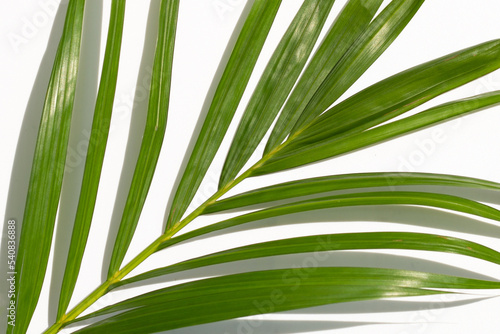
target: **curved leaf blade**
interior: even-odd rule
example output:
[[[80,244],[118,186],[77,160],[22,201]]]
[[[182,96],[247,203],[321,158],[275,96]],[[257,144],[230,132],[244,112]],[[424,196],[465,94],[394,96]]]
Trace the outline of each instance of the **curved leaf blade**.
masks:
[[[298,119],[291,131],[291,135],[300,129],[324,111],[340,97],[376,60],[393,42],[410,21],[422,5],[425,0],[393,0],[375,19],[349,52],[344,56],[340,62],[324,81]]]
[[[363,188],[384,187],[392,187],[420,185],[467,187],[482,189],[500,190],[500,184],[484,180],[460,176],[440,174],[422,173],[390,172],[384,172],[380,173],[367,173],[336,175],[298,180],[253,190],[224,199],[218,201],[207,207],[203,213],[206,214],[241,208],[253,205],[267,203],[282,200],[340,190]]]
[[[309,145],[305,145],[301,147],[284,147],[283,151],[268,160],[261,166],[253,172],[253,175],[260,175],[291,168],[333,157],[388,140],[452,119],[456,117],[498,105],[500,102],[500,91],[496,91],[465,99],[451,102],[440,105],[406,118],[362,132],[354,131]]]
[[[500,282],[470,279],[458,277],[420,272],[378,268],[318,267],[308,271],[306,275],[299,276],[298,269],[273,270],[231,275],[201,280],[159,290],[133,298],[104,309],[90,316],[123,310],[127,311],[98,322],[76,332],[99,334],[119,329],[121,333],[150,333],[246,316],[283,311],[343,302],[388,298],[429,295],[449,292],[432,289],[452,288],[457,289],[500,289]]]
[[[391,192],[379,192],[357,193],[324,197],[277,206],[253,212],[232,218],[204,227],[197,229],[175,237],[162,243],[158,249],[163,249],[177,243],[213,232],[264,219],[313,210],[357,206],[388,205],[423,206],[449,210],[474,215],[488,219],[500,221],[500,211],[491,207],[475,201],[450,195],[419,192],[393,191]]]
[[[85,0],[73,0],[69,2],[62,36],[57,51],[44,104],[35,150],[19,243],[15,274],[17,293],[15,302],[16,308],[16,326],[7,325],[7,333],[25,333],[32,317],[38,301],[46,271],[52,240],[56,215],[60,197],[74,101],[79,64]]]
[[[199,257],[162,268],[152,270],[117,283],[112,288],[152,278],[193,269],[230,262],[266,257],[282,255],[344,250],[379,249],[403,249],[431,251],[458,254],[488,261],[500,265],[500,253],[490,248],[462,239],[439,235],[407,232],[369,232],[367,233],[350,233],[308,236],[259,243],[227,250]]]
[[[381,0],[372,1],[354,0],[350,0],[340,13],[318,49],[307,66],[296,85],[282,110],[266,144],[264,154],[268,153],[285,139],[300,115],[311,99],[316,91],[350,48],[366,30],[381,4]]]
[[[57,318],[59,319],[65,312],[69,304],[78,276],[91,224],[103,162],[109,131],[116,88],[125,10],[125,0],[113,0],[112,4],[106,49],[100,84],[93,121],[79,201],[74,224],[60,295]]]
[[[327,111],[307,125],[298,133],[294,137],[288,147],[299,147],[307,143],[314,143],[347,132],[360,132],[404,113],[439,95],[458,87],[500,68],[500,40],[495,40],[464,49],[416,66],[385,79],[369,87]]]
[[[108,272],[108,278],[112,277],[120,267],[131,241],[139,220],[152,180],[163,142],[166,129],[172,71],[174,48],[179,6],[179,0],[162,0],[159,17],[159,29],[152,75],[147,118],[141,146],[132,181],[115,242]]]
[[[206,173],[222,141],[244,92],[256,62],[278,10],[282,0],[256,0],[253,5],[244,24],[218,86],[193,150],[175,194],[166,224],[166,230],[170,230],[182,217],[194,196]]]
[[[237,129],[223,167],[219,183],[219,189],[235,178],[237,174],[248,160],[262,139],[281,108],[303,68],[321,31],[335,0],[313,0],[304,2],[280,42],[269,62],[250,100]]]

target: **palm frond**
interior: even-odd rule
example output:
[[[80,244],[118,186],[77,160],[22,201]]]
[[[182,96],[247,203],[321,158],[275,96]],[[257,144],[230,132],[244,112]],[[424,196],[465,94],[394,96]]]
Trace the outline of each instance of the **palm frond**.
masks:
[[[400,269],[405,266],[378,268],[386,264],[334,266],[324,263],[301,267],[245,268],[246,261],[260,259],[280,260],[285,256],[337,256],[341,251],[412,252],[417,258],[436,255],[471,260],[495,268],[500,264],[500,251],[478,235],[500,236],[498,199],[486,200],[480,194],[490,193],[494,198],[500,191],[498,180],[431,172],[365,171],[373,166],[361,166],[339,175],[338,170],[327,170],[318,175],[309,175],[306,168],[293,175],[292,169],[349,154],[442,123],[500,105],[500,90],[471,94],[466,98],[447,98],[444,94],[500,69],[500,39],[494,39],[424,62],[352,93],[348,93],[400,35],[423,6],[425,0],[347,0],[340,4],[333,0],[297,1],[286,27],[277,27],[290,2],[275,0],[249,1],[227,49],[228,63],[221,62],[221,80],[213,82],[214,94],[207,96],[207,111],[199,119],[200,131],[195,131],[178,176],[162,230],[155,235],[152,222],[144,217],[156,173],[165,141],[171,148],[178,140],[167,136],[167,114],[188,111],[175,100],[176,60],[174,48],[185,32],[189,5],[176,0],[162,0],[154,17],[158,22],[158,34],[153,46],[154,62],[147,91],[148,109],[141,145],[116,237],[108,237],[113,247],[106,278],[84,296],[76,294],[87,256],[94,256],[92,230],[102,218],[94,218],[102,185],[108,134],[117,90],[122,41],[127,32],[126,0],[114,0],[111,4],[108,36],[83,179],[56,314],[45,334],[55,334],[63,329],[76,333],[153,333],[243,317],[338,303],[401,297],[421,297],[475,290],[499,290],[500,282],[492,277],[471,278],[464,274],[443,274],[445,263],[439,263],[435,272]],[[60,198],[79,65],[85,0],[70,0],[63,32],[48,87],[33,162],[16,263],[15,326],[8,324],[8,334],[27,333],[40,298],[51,251],[54,227]],[[404,230],[377,230],[370,219],[363,218],[363,232],[341,223],[328,224],[328,232],[313,230],[315,211],[335,215],[342,208],[374,208],[389,214],[395,209],[434,212],[438,229],[440,211],[450,217],[466,219],[472,230],[488,223],[488,232],[457,236],[451,231],[419,231],[417,219],[405,223]],[[267,235],[258,222],[289,227],[297,216],[304,217],[303,232]],[[212,190],[198,206],[194,199],[202,192],[210,169],[218,169]],[[179,282],[172,278],[175,272],[184,275],[194,269],[216,272]],[[132,247],[140,232],[147,232],[153,241],[140,251]],[[127,297],[100,303],[100,299],[112,291]],[[242,265],[229,273],[216,271],[224,264]],[[231,246],[216,244],[242,234],[249,240],[231,240]],[[167,202],[168,193],[161,184],[160,204]],[[54,266],[52,288],[58,284],[57,262]],[[153,278],[168,285],[148,285]],[[166,152],[171,163],[173,156],[176,152]],[[209,247],[194,251],[200,243]],[[161,258],[161,264],[148,260]],[[85,326],[76,330],[68,325]],[[367,253],[352,252],[360,257]]]

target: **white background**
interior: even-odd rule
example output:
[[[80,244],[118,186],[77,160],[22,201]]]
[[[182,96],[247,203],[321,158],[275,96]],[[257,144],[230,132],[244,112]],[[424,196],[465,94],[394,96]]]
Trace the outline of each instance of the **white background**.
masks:
[[[39,117],[66,6],[56,15],[55,0],[27,0],[23,1],[3,1],[0,5],[0,49],[1,139],[0,212],[5,212],[4,223],[9,219],[21,220]],[[242,0],[185,0],[181,3],[167,134],[153,183],[128,260],[157,237],[161,230],[170,193],[208,91],[214,91],[213,79],[232,33],[246,2]],[[90,240],[72,305],[100,284],[103,252],[109,257],[108,231],[115,231],[139,148],[147,98],[147,83],[154,44],[155,20],[159,1],[153,1],[151,13],[147,1],[128,0],[123,47],[114,114]],[[465,297],[454,295],[420,299],[351,303],[267,316],[259,326],[247,320],[226,322],[178,330],[170,333],[395,333],[498,333],[500,298],[482,299],[473,303],[463,302]],[[414,171],[437,172],[477,177],[499,182],[500,108],[497,107],[438,127],[407,136],[401,139],[323,163],[242,183],[233,192],[285,180],[337,173],[375,171]],[[262,229],[235,233],[179,247],[151,258],[139,270],[151,268],[215,250],[262,240],[301,235],[373,230],[414,231],[441,233],[470,239],[500,250],[499,233],[490,222],[482,222],[472,216],[452,216],[446,213],[417,209],[386,208],[359,210],[332,210],[276,219],[260,225]],[[496,0],[437,0],[426,2],[408,27],[387,51],[343,98],[383,78],[420,63],[469,46],[500,37],[500,3]],[[98,75],[103,55],[110,1],[105,1],[102,12],[98,0],[88,0],[82,63],[67,166],[58,222],[72,223],[83,169],[87,134],[90,128]],[[500,278],[500,271],[496,266],[464,257],[418,252],[384,252],[377,257],[369,253],[344,252],[331,256],[323,265],[349,265],[395,267],[466,275],[457,267]],[[55,313],[53,306],[56,300],[70,231],[59,223],[55,240],[55,266],[48,269],[44,290],[29,333],[41,333]],[[297,0],[285,0],[248,87],[253,88],[276,44],[302,2]],[[499,71],[438,98],[427,106],[500,88]],[[307,256],[258,261],[221,267],[222,272],[235,272],[249,269],[300,266]],[[226,140],[195,201],[199,203],[212,193],[218,179],[218,172],[230,142]],[[100,306],[115,302],[143,290],[134,288],[111,294],[98,302]],[[173,276],[178,281],[210,274],[210,270]],[[500,205],[499,194],[481,193],[481,199]],[[327,26],[346,1],[337,0]],[[197,220],[192,227],[214,221],[215,217]],[[457,268],[436,265],[424,259],[446,263]],[[1,291],[2,310],[6,302],[6,293]],[[243,108],[250,95],[247,91],[242,102]],[[2,313],[0,330],[5,327],[5,318]],[[171,284],[167,282],[151,285],[155,287]],[[408,255],[405,259],[387,254]],[[294,222],[291,228],[284,223]],[[100,14],[104,19],[101,29]]]

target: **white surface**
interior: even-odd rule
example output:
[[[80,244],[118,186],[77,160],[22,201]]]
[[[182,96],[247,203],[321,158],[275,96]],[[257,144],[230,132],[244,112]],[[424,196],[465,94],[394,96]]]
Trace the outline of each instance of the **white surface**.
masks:
[[[181,3],[167,135],[150,192],[128,260],[153,240],[161,231],[168,198],[200,111],[228,40],[246,2],[242,0],[190,0]],[[35,94],[30,97],[37,75],[45,79],[52,65],[50,54],[43,60],[55,16],[54,0],[27,0],[23,1],[3,1],[0,5],[1,78],[0,87],[2,106],[0,128],[1,143],[0,212],[5,212],[4,223],[9,219],[21,220],[30,164],[29,160],[38,125],[35,115],[41,111],[40,97],[45,93],[43,80],[36,81]],[[179,330],[170,333],[337,333],[341,334],[358,333],[498,333],[500,298],[486,299],[458,306],[442,308],[444,302],[462,300],[460,296],[426,298],[421,304],[400,304],[384,301],[337,305],[312,310],[266,316],[267,321],[231,321]],[[483,178],[499,182],[500,108],[497,107],[433,129],[424,131],[335,160],[242,183],[235,191],[290,179],[337,173],[373,171],[415,171],[438,172]],[[120,218],[113,210],[118,194],[118,209],[123,203],[141,136],[147,77],[153,39],[146,42],[149,48],[141,63],[149,7],[144,0],[128,0],[124,40],[113,122],[90,240],[72,305],[94,289],[101,281],[102,258],[110,223]],[[500,37],[500,3],[496,0],[439,0],[426,2],[399,38],[346,95],[350,95],[368,85],[411,66],[469,46]],[[352,211],[330,211],[326,214],[310,214],[294,219],[300,222],[305,216],[319,223],[276,227],[247,233],[244,240],[237,234],[221,237],[215,242],[200,242],[199,246],[177,248],[175,252],[152,257],[139,268],[143,270],[206,252],[212,247],[218,249],[258,240],[268,240],[278,237],[351,231],[385,230],[433,232],[468,238],[500,250],[497,238],[474,234],[488,231],[486,225],[470,226],[472,220],[459,216],[454,222],[441,213],[394,209],[389,211],[370,210],[358,215],[372,221],[372,225],[362,222],[326,224],[330,217],[352,219]],[[90,32],[84,43],[88,71],[82,74],[83,93],[77,100],[68,165],[59,220],[71,220],[74,215],[84,158],[85,139],[90,127],[96,83],[96,47],[99,41],[92,33],[99,29],[99,21],[93,18],[86,27]],[[249,86],[254,87],[268,57],[302,1],[285,0]],[[418,260],[403,260],[388,256],[374,260],[373,256],[356,257],[350,252],[326,261],[331,265],[365,265],[396,266],[424,270],[433,267]],[[500,278],[500,271],[496,266],[462,257],[411,252],[399,253],[437,261]],[[500,88],[500,71],[437,98],[433,104]],[[46,283],[29,333],[41,333],[47,325],[49,291],[54,288]],[[195,200],[199,202],[214,190],[224,155],[219,153],[215,168],[211,169]],[[63,259],[69,231],[58,228],[56,260]],[[105,297],[99,304],[113,303],[140,291],[135,289]],[[89,14],[99,12],[98,0],[88,0]],[[449,225],[439,220],[458,226],[456,233],[439,230]],[[301,265],[303,258],[284,259],[287,265]],[[101,41],[101,62],[107,30],[104,22]],[[56,264],[54,281],[59,282],[63,266]],[[263,263],[272,268],[283,266],[275,259]],[[423,225],[417,227],[398,223],[423,220]],[[109,1],[105,1],[103,16],[105,23],[109,14]],[[355,327],[353,323],[393,323]],[[194,223],[194,227],[214,220],[210,217]],[[346,1],[340,0],[335,5],[335,14]],[[28,105],[32,116],[23,118]],[[52,32],[52,49],[58,33]],[[246,268],[242,265],[230,267],[237,271]],[[230,141],[225,140],[222,151],[227,150]],[[53,275],[49,269],[46,277],[47,283]],[[432,143],[430,149],[426,150],[423,143]],[[2,309],[6,294],[1,292]],[[246,92],[242,106],[250,98]],[[290,218],[279,218],[281,225]],[[128,133],[134,138],[127,144]],[[5,327],[3,314],[0,329]],[[16,170],[12,171],[17,153]],[[149,24],[154,32],[154,19]],[[21,134],[22,144],[17,144]],[[228,132],[235,130],[235,123]]]

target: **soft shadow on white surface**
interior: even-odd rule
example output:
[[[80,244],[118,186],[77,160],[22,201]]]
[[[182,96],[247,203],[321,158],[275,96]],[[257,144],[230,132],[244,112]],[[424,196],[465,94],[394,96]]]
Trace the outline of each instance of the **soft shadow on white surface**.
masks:
[[[343,251],[326,252],[326,259],[322,260],[319,266],[324,267],[346,267],[350,266],[357,267],[375,267],[428,272],[479,279],[491,280],[492,278],[475,272],[449,265],[433,261],[398,255],[381,254],[358,251],[355,252]],[[311,257],[311,253],[298,254],[277,256],[233,262],[194,269],[158,277],[134,283],[117,288],[116,291],[140,286],[146,284],[152,284],[181,281],[189,279],[198,279],[215,276],[263,270],[268,270],[294,268],[301,267],[303,260]]]
[[[192,241],[229,233],[250,230],[265,227],[301,224],[312,222],[323,222],[327,223],[344,222],[381,222],[396,223],[420,227],[437,228],[452,231],[495,238],[500,238],[500,227],[494,224],[481,221],[473,218],[426,207],[385,205],[378,207],[372,206],[360,207],[362,206],[324,209],[282,216],[256,221],[217,231],[191,239]]]
[[[229,320],[203,325],[196,326],[161,332],[165,334],[194,334],[198,333],[213,334],[224,334],[243,333],[247,332],[255,334],[272,334],[286,334],[312,332],[345,328],[367,325],[371,323],[357,322],[327,321],[312,321],[308,322],[277,320],[263,320],[260,322],[255,322],[254,326],[246,320]]]
[[[324,321],[298,321],[272,320],[262,319],[264,320],[251,321],[244,319],[235,319],[200,325],[167,331],[159,332],[157,334],[234,334],[238,333],[267,334],[287,334],[313,332],[320,331],[331,330],[368,325],[373,325],[373,323],[365,322]],[[91,324],[93,322],[82,321],[78,326]],[[72,325],[66,328],[72,328]]]

